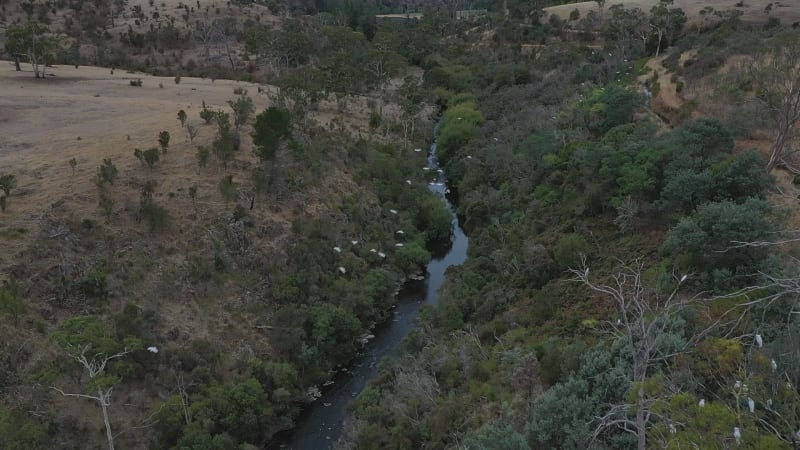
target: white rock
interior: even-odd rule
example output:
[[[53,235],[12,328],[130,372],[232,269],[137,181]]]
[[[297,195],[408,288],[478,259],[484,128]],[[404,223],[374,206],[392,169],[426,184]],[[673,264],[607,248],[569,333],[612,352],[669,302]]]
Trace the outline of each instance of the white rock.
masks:
[[[151,346],[147,348],[148,351],[155,354],[159,352],[158,348],[154,346]]]
[[[352,240],[351,243],[353,245],[357,245],[359,241],[356,240]]]
[[[371,251],[369,252],[375,253],[378,251],[374,248],[373,248],[369,250]]]
[[[346,269],[344,267],[340,266],[339,265],[338,269],[340,273],[345,274],[346,274]]]
[[[334,249],[333,250],[338,253],[341,253],[341,248],[337,246],[332,248]]]
[[[758,347],[761,348],[763,347],[763,340],[761,335],[760,334],[756,334],[755,337],[755,342]]]
[[[699,407],[703,408],[705,405],[705,400],[703,399],[701,399],[698,404]]]
[[[405,245],[401,243],[396,243],[395,246],[398,247],[402,247]]]
[[[399,212],[395,211],[397,210],[391,209],[388,211],[392,214],[396,215]]]
[[[416,152],[420,152],[423,150],[420,148],[415,148],[414,151]]]
[[[773,358],[771,361],[771,367],[773,371],[776,371],[777,369],[777,364],[775,360]]]
[[[406,180],[406,184],[410,185],[412,184],[411,180]]]
[[[384,258],[386,257],[386,254],[382,252],[379,252],[377,253],[379,257]]]

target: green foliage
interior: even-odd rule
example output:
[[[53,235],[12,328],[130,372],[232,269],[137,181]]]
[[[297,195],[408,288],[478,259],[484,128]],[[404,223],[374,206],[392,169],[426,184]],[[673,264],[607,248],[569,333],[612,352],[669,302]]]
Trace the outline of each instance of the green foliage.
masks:
[[[195,400],[190,407],[192,416],[198,423],[205,424],[203,430],[215,438],[219,435],[228,434],[232,442],[256,444],[260,443],[273,414],[267,394],[260,383],[254,377],[243,381],[222,385],[212,386],[202,398]],[[190,425],[188,436],[195,435]],[[185,435],[181,442],[187,439]]]
[[[231,128],[229,114],[222,111],[216,111],[215,116],[218,126],[218,131],[211,147],[211,151],[219,161],[223,163],[223,167],[227,167],[227,163],[233,160],[235,153],[238,149],[238,145],[237,136]]]
[[[0,189],[4,192],[5,196],[9,196],[11,191],[16,187],[16,176],[12,174],[7,174],[0,176]]]
[[[149,149],[142,152],[142,158],[149,168],[152,168],[159,162],[160,156],[159,148],[153,147]]]
[[[105,183],[112,184],[116,178],[118,174],[118,170],[117,168],[110,159],[104,159],[102,165],[98,167],[97,175],[95,181],[98,187],[102,187]]]
[[[50,31],[45,25],[31,21],[24,24],[18,25],[9,25],[6,31],[5,47],[8,53],[17,56],[26,56],[33,67],[33,71],[36,78],[44,77],[44,68],[46,64],[52,63],[57,50],[61,47],[62,43],[60,38],[50,33]],[[41,65],[43,71],[39,71]]]
[[[216,113],[215,112],[208,109],[203,104],[203,109],[201,110],[199,114],[206,124],[210,124],[215,118],[216,117]]]
[[[252,99],[246,95],[243,94],[234,101],[228,101],[229,106],[233,109],[234,127],[238,129],[247,122],[254,111],[254,107]]]
[[[8,450],[37,450],[49,448],[46,443],[46,434],[44,428],[19,413],[8,410],[4,406],[0,406],[0,448]]]
[[[148,180],[142,188],[140,203],[139,216],[145,220],[148,224],[149,231],[152,233],[166,231],[171,226],[171,218],[168,211],[163,207],[155,202],[153,196],[156,186],[156,182],[152,180]]]
[[[21,297],[19,285],[14,278],[4,281],[0,287],[0,313],[11,315],[15,319],[15,323],[19,315],[24,313],[26,309],[25,303]]]
[[[110,193],[105,189],[101,189],[99,192],[98,205],[106,218],[106,222],[110,221],[113,214],[113,210],[115,205],[115,202]]]
[[[530,448],[524,436],[513,429],[511,425],[501,421],[490,424],[481,429],[478,434],[467,439],[465,443],[465,447],[477,450],[529,450]]]
[[[382,117],[380,113],[374,111],[370,114],[369,123],[369,127],[371,130],[375,130],[379,128],[382,122]]]
[[[553,250],[555,261],[563,268],[569,268],[580,269],[582,263],[582,259],[589,255],[591,248],[590,244],[581,236],[576,234],[569,234],[562,237],[558,242]]]
[[[632,122],[634,111],[637,105],[641,104],[641,100],[638,94],[617,85],[612,85],[605,88],[596,89],[584,100],[580,102],[579,107],[583,114],[583,118],[586,128],[595,135],[601,135],[617,126]]]
[[[409,243],[399,248],[395,252],[394,259],[397,266],[407,274],[415,274],[424,268],[430,259],[430,253],[422,246],[415,243]]]
[[[764,248],[740,246],[741,243],[762,241],[772,229],[770,218],[771,209],[767,203],[761,200],[750,198],[741,203],[726,201],[706,204],[698,209],[697,213],[682,220],[670,230],[661,249],[665,255],[671,257],[682,270],[697,270],[709,273],[727,270],[729,274],[743,275],[751,272],[766,255]]]
[[[185,111],[181,109],[177,114],[177,117],[181,124],[181,127],[184,127],[187,119],[187,115]],[[177,80],[179,80],[179,77],[176,77]]]
[[[223,198],[226,203],[236,199],[238,195],[238,184],[233,181],[233,175],[228,175],[223,177],[220,181],[218,185],[220,192]]]
[[[170,139],[170,135],[168,131],[161,131],[158,136],[158,141],[161,148],[163,154],[166,154],[167,152],[168,147]]]
[[[414,226],[418,229],[424,231],[426,245],[430,248],[436,246],[440,246],[444,243],[449,243],[452,233],[452,214],[447,208],[445,203],[440,198],[430,195],[426,195],[416,201],[412,213]]]
[[[441,119],[437,141],[439,154],[443,161],[447,161],[479,134],[479,127],[483,123],[484,119],[476,104],[469,102],[464,102],[447,109]]]
[[[198,164],[200,168],[206,168],[211,152],[207,146],[198,146],[197,151],[197,155]]]
[[[254,125],[253,140],[255,146],[254,153],[264,161],[273,159],[282,141],[286,140],[291,138],[291,115],[289,111],[272,106],[268,108],[263,112],[256,116],[256,121]]]
[[[98,354],[103,355],[110,355],[118,352],[122,349],[119,343],[108,330],[97,316],[86,315],[88,316],[77,316],[67,319],[60,323],[51,336],[54,341],[60,346],[69,351],[79,351],[84,348],[87,348],[87,354],[92,355]]]

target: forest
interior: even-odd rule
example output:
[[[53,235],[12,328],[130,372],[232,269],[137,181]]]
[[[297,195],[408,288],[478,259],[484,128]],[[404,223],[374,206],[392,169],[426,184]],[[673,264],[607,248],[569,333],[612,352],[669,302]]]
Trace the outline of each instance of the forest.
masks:
[[[452,235],[449,211],[427,185],[424,151],[434,140],[470,247],[465,264],[449,268],[437,305],[426,306],[397,355],[381,361],[377,377],[352,400],[337,449],[467,449],[471,450],[705,448],[793,449],[800,447],[800,330],[798,319],[797,231],[800,165],[793,153],[800,110],[800,57],[797,23],[777,3],[751,14],[741,4],[683,10],[684,2],[585,2],[504,0],[423,2],[354,0],[191,2],[185,3],[0,0],[0,39],[10,74],[20,61],[30,82],[50,83],[60,67],[98,66],[127,76],[119,90],[166,92],[208,78],[195,95],[226,80],[237,83],[226,101],[168,112],[179,133],[147,129],[150,149],[125,148],[126,157],[85,163],[61,153],[62,172],[84,179],[89,208],[57,209],[35,228],[17,214],[32,188],[0,139],[0,238],[11,250],[0,263],[0,449],[76,448],[235,449],[267,448],[313,404],[324,384],[363,350],[366,334],[390,317],[397,290],[410,278],[416,278]],[[421,12],[420,20],[375,21],[375,14]],[[483,12],[459,19],[462,10]]]

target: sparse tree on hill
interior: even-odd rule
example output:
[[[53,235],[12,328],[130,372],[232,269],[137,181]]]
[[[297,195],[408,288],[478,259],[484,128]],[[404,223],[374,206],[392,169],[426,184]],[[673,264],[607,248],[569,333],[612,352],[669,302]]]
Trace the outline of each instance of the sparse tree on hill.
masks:
[[[28,61],[32,66],[34,72],[35,78],[43,78],[45,75],[45,68],[47,63],[58,49],[61,44],[61,40],[50,33],[47,27],[36,22],[29,22],[23,25],[12,25],[7,28],[6,33],[6,48],[7,52],[14,56],[19,71],[19,59],[20,55],[27,57]]]
[[[200,168],[206,168],[210,154],[210,149],[206,146],[199,146],[197,150],[197,154],[198,164]]]
[[[20,289],[18,283],[12,278],[11,280],[3,281],[2,286],[0,286],[0,312],[11,315],[16,323],[20,314],[24,313],[25,309],[25,304],[20,296]]]
[[[181,109],[178,113],[177,116],[177,117],[181,124],[181,127],[184,127],[187,117],[187,115],[185,111]]]
[[[233,111],[234,125],[237,130],[244,124],[247,122],[254,111],[254,107],[252,99],[246,95],[242,95],[235,101],[228,101],[229,106],[231,107]]]
[[[238,184],[233,181],[233,175],[227,175],[220,180],[219,185],[219,189],[226,204],[227,203],[232,200],[235,200],[238,194]]]
[[[95,184],[99,187],[103,187],[105,183],[112,184],[116,178],[118,173],[118,169],[117,168],[110,159],[105,159],[102,165],[98,167],[97,175],[95,179]]]
[[[8,174],[0,176],[0,188],[5,194],[5,196],[10,196],[10,192],[16,187],[16,179],[15,175],[11,174]]]
[[[655,56],[658,57],[663,46],[669,46],[679,35],[687,21],[686,16],[682,9],[668,7],[673,4],[673,0],[660,0],[658,4],[651,9],[651,15],[650,22],[651,26],[655,31],[657,39],[657,44]]]
[[[168,131],[162,131],[159,133],[158,140],[159,144],[161,148],[163,154],[166,154],[167,152],[168,147],[170,139],[170,135]]]
[[[75,170],[77,165],[77,161],[74,157],[69,160],[69,164],[72,170],[72,174],[74,177],[75,173]]]
[[[68,393],[54,385],[50,388],[67,397],[76,397],[94,400],[101,408],[109,450],[114,450],[114,441],[109,414],[113,389],[120,381],[119,377],[110,374],[110,366],[116,361],[122,358],[133,350],[132,346],[140,346],[141,342],[137,340],[126,342],[129,346],[124,346],[117,342],[105,328],[98,318],[93,316],[79,316],[68,319],[61,324],[58,330],[54,333],[53,338],[64,350],[70,358],[77,362],[85,371],[89,378],[86,390],[95,394]]]
[[[142,154],[143,159],[147,166],[152,169],[158,162],[160,158],[159,149],[155,147],[145,150]]]

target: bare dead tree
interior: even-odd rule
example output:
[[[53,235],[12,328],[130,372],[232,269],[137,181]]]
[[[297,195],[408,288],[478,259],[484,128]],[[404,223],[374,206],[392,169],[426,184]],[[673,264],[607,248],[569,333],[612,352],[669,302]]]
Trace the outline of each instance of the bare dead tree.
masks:
[[[796,124],[800,117],[800,48],[793,44],[780,46],[771,52],[762,54],[752,59],[749,65],[751,77],[753,81],[757,99],[761,101],[771,121],[774,135],[770,150],[770,156],[767,169],[770,173],[777,165],[785,163],[784,159],[787,154],[794,150],[791,146],[792,142],[796,135]]]
[[[596,440],[602,432],[611,427],[617,427],[636,436],[638,450],[645,450],[648,426],[657,415],[650,407],[654,401],[646,395],[644,384],[651,368],[668,360],[685,350],[687,343],[679,348],[664,348],[661,338],[671,332],[670,328],[673,323],[670,319],[692,304],[696,297],[688,298],[678,295],[678,291],[687,278],[685,275],[679,278],[674,289],[665,297],[646,289],[642,281],[643,264],[639,259],[631,265],[623,264],[618,273],[612,276],[612,283],[608,285],[596,283],[590,280],[590,271],[584,260],[582,269],[570,269],[575,281],[582,283],[594,292],[610,298],[615,304],[619,317],[616,321],[607,321],[607,327],[613,337],[624,342],[631,356],[632,365],[629,377],[631,388],[636,390],[634,404],[612,405],[605,415],[597,418],[598,423],[593,436]]]
[[[112,355],[100,354],[96,354],[92,356],[86,356],[92,346],[88,344],[79,348],[71,348],[70,352],[70,356],[84,368],[90,379],[90,384],[94,384],[97,390],[97,394],[93,395],[74,393],[67,393],[58,387],[52,386],[50,388],[67,397],[75,397],[91,399],[97,402],[101,408],[106,432],[109,450],[114,450],[114,436],[112,433],[108,410],[111,405],[111,398],[114,387],[114,379],[105,375],[105,371],[107,364],[111,361],[122,357],[129,353],[127,349]]]

